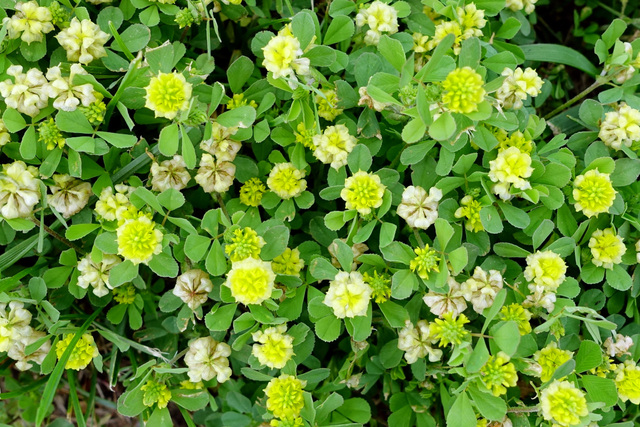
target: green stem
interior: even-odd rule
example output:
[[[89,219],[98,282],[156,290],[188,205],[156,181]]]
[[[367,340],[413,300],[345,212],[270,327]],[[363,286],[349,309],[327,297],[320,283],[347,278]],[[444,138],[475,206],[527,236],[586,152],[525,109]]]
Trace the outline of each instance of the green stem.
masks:
[[[550,113],[545,116],[545,120],[548,120],[552,118],[580,100],[596,89],[610,81],[612,77],[599,77],[594,83],[574,97],[554,110]]]
[[[84,256],[88,253],[58,233],[53,230],[49,227],[43,224],[39,220],[34,217],[31,217],[30,220],[39,227],[42,227],[46,233],[73,249]]]

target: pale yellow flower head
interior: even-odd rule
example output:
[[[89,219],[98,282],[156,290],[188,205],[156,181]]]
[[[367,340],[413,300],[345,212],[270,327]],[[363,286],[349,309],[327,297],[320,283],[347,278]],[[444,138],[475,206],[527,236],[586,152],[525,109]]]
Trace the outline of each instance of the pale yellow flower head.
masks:
[[[29,43],[42,41],[43,35],[55,30],[52,21],[53,17],[50,11],[47,7],[40,7],[36,1],[29,1],[27,2],[18,2],[15,6],[16,13],[10,18],[5,17],[2,23],[6,25],[8,38],[13,39],[21,38],[23,42]]]
[[[288,199],[296,197],[302,194],[307,189],[307,183],[304,178],[306,174],[304,170],[298,169],[291,163],[276,163],[271,171],[267,180],[267,185],[269,189],[283,199]]]
[[[188,350],[184,357],[185,363],[189,369],[187,374],[191,382],[196,383],[203,381],[208,381],[214,378],[220,383],[227,381],[230,377],[232,373],[228,358],[231,354],[231,348],[227,344],[219,342],[210,337],[201,337],[190,342]]]
[[[460,53],[461,47],[460,43],[463,41],[463,30],[461,24],[456,21],[449,21],[443,20],[436,25],[434,36],[428,41],[426,46],[427,50],[431,50],[438,46],[442,41],[445,38],[450,34],[454,34],[454,41],[453,50],[456,55]]]
[[[340,271],[331,282],[323,303],[332,308],[335,316],[339,318],[350,318],[366,315],[371,297],[372,291],[371,287],[365,282],[362,275],[358,272],[350,272]]]
[[[255,343],[252,348],[252,354],[258,359],[261,364],[271,368],[282,369],[294,354],[293,349],[293,336],[286,334],[287,328],[285,324],[267,328],[263,331],[256,331],[252,336]]]
[[[575,206],[576,211],[581,211],[588,217],[596,216],[601,213],[607,213],[615,200],[616,192],[612,185],[609,174],[602,173],[595,169],[591,169],[582,175],[577,176],[574,182],[573,196],[576,201]]]
[[[9,133],[3,120],[0,117],[0,148],[5,145],[11,141],[11,134]]]
[[[145,107],[155,112],[155,117],[163,117],[171,120],[175,118],[179,112],[188,109],[192,92],[192,85],[186,81],[185,76],[177,72],[167,73],[160,72],[157,76],[152,77],[149,84],[145,89],[146,93],[145,98],[146,100]]]
[[[72,64],[70,67],[70,72],[68,76],[63,76],[60,66],[53,67],[48,69],[46,76],[50,83],[47,87],[47,95],[54,100],[53,106],[59,110],[68,111],[73,111],[81,105],[87,107],[97,100],[94,91],[93,85],[89,83],[78,85],[73,84],[75,76],[80,75],[89,75],[80,64]]]
[[[30,326],[32,316],[30,312],[24,308],[24,303],[17,301],[11,301],[8,305],[9,310],[7,313],[7,303],[0,304],[0,352],[9,351],[16,343],[29,337],[33,332]]]
[[[332,168],[337,169],[347,164],[347,158],[349,154],[354,148],[357,142],[356,138],[350,135],[348,128],[344,125],[341,124],[327,127],[322,134],[313,136],[314,151],[314,155],[317,159],[326,164],[330,164]]]
[[[478,9],[475,3],[470,3],[462,7],[457,7],[456,12],[458,19],[463,31],[463,38],[466,39],[473,37],[479,37],[483,35],[481,29],[484,28],[487,22],[484,18],[484,10]]]
[[[6,70],[6,74],[14,78],[0,82],[0,93],[7,107],[13,108],[24,114],[34,117],[38,115],[41,109],[45,108],[48,104],[48,83],[42,72],[36,68],[31,68],[24,74],[22,65],[12,65]]]
[[[373,173],[368,173],[363,171],[359,171],[352,176],[346,179],[344,186],[340,193],[341,197],[346,203],[346,209],[355,209],[362,215],[369,215],[372,211],[372,209],[376,209],[382,205],[383,198],[386,187],[382,184],[379,176]]]
[[[254,304],[260,304],[271,297],[274,287],[275,276],[270,263],[250,257],[240,261],[234,262],[231,269],[228,274],[224,285],[230,289],[232,295],[236,301],[245,305]]]
[[[530,68],[523,69],[518,67],[514,70],[509,68],[505,68],[502,73],[505,78],[501,86],[495,94],[502,107],[509,109],[521,109],[523,106],[523,101],[527,99],[527,96],[535,97],[540,94],[543,81],[534,69]]]
[[[381,37],[382,33],[393,34],[398,31],[397,12],[393,6],[384,3],[378,0],[376,0],[365,8],[362,8],[356,16],[355,22],[358,27],[364,27],[365,25],[369,28],[366,33],[364,40],[367,45],[377,45]]]
[[[566,264],[562,257],[554,252],[548,250],[546,251],[538,251],[534,254],[528,255],[526,259],[527,265],[524,272],[525,279],[537,286],[549,291],[556,291],[565,279],[565,275],[567,268]]]
[[[38,170],[32,166],[27,166],[23,161],[16,161],[10,164],[4,164],[0,173],[0,215],[6,219],[12,219],[20,217],[24,218],[31,215],[35,206],[40,200],[40,192],[38,176]]]
[[[522,10],[527,14],[532,14],[535,9],[535,4],[538,0],[506,0],[505,7],[510,9],[515,12]]]
[[[484,83],[482,76],[475,71],[470,67],[456,68],[448,74],[442,85],[444,92],[442,100],[448,110],[455,113],[463,113],[465,114],[474,112],[478,110],[478,106],[484,99],[486,92],[483,87]]]
[[[157,403],[158,408],[166,408],[170,400],[172,395],[165,383],[158,382],[152,379],[150,379],[139,389],[144,392],[143,397],[143,405],[150,407]]]
[[[104,46],[110,36],[101,30],[99,26],[95,24],[89,19],[78,20],[75,16],[71,21],[69,26],[61,31],[55,36],[59,43],[67,51],[67,59],[72,62],[79,62],[86,65],[96,59],[107,56]]]
[[[320,92],[325,96],[315,95],[315,99],[317,106],[319,116],[329,121],[333,121],[339,115],[343,112],[343,109],[338,108],[337,105],[338,100],[336,90],[334,89],[321,89]]]
[[[292,35],[277,35],[272,37],[265,47],[262,48],[264,57],[263,65],[269,72],[273,73],[273,78],[277,79],[283,77],[293,80],[289,85],[297,86],[297,79],[296,74],[302,76],[308,75],[310,71],[310,60],[307,58],[302,58],[303,52],[298,39]]]
[[[612,269],[614,265],[622,262],[621,258],[627,250],[623,242],[623,238],[616,234],[612,228],[608,228],[603,230],[599,229],[593,232],[588,244],[593,257],[592,261],[596,266],[605,268]]]
[[[605,118],[600,125],[599,138],[608,146],[616,150],[620,150],[623,146],[627,147],[631,147],[634,142],[640,141],[640,111],[629,106],[625,103],[621,103],[616,110],[606,113]]]
[[[118,254],[135,264],[148,263],[154,255],[159,254],[162,250],[163,233],[157,229],[157,224],[146,216],[142,215],[137,218],[125,220],[123,224],[118,227],[117,232]]]
[[[441,359],[443,353],[441,349],[434,348],[438,341],[433,335],[430,330],[430,326],[426,320],[419,320],[415,326],[407,319],[404,327],[399,331],[398,344],[398,348],[406,353],[404,356],[408,364],[413,364],[418,360],[428,356],[430,362],[435,362]]]
[[[110,186],[103,188],[95,207],[95,211],[99,219],[103,219],[107,221],[120,221],[131,208],[134,208],[129,199],[129,195],[134,189],[130,187],[122,184],[115,186],[116,191],[114,195],[114,189]]]
[[[506,150],[500,152],[495,160],[490,161],[490,167],[489,178],[496,184],[493,188],[494,193],[498,194],[502,200],[508,200],[512,197],[508,190],[512,184],[516,189],[526,190],[532,187],[527,179],[533,172],[531,165],[532,160],[529,154],[525,153],[515,147],[511,147]]]
[[[267,409],[276,417],[282,419],[290,419],[298,417],[304,406],[303,387],[306,387],[306,381],[300,380],[293,376],[283,374],[277,378],[273,378],[267,385],[265,389],[265,394],[267,398]]]
[[[86,368],[93,359],[99,355],[99,351],[91,334],[85,333],[76,344],[65,366],[65,369],[81,370]],[[76,334],[68,334],[61,340],[57,342],[55,349],[58,359],[60,359]]]
[[[507,321],[513,321],[517,323],[520,335],[524,335],[531,333],[532,329],[531,325],[530,320],[532,316],[531,312],[522,306],[521,304],[514,303],[512,304],[503,306],[499,314],[500,320]]]
[[[482,314],[484,310],[492,305],[498,292],[503,288],[503,279],[501,273],[497,270],[484,271],[480,266],[476,266],[472,277],[471,277],[461,284],[461,292],[466,300],[472,304],[474,309],[478,314]]]
[[[540,406],[544,419],[552,422],[554,426],[563,427],[569,427],[581,424],[581,418],[586,417],[589,413],[584,392],[576,388],[574,384],[568,381],[560,381],[556,380],[541,392],[540,399]]]
[[[499,141],[498,149],[501,151],[506,150],[511,147],[516,147],[522,152],[530,155],[533,150],[534,145],[533,141],[528,138],[520,131],[515,131],[509,136],[507,136],[506,132],[502,135],[495,135]]]

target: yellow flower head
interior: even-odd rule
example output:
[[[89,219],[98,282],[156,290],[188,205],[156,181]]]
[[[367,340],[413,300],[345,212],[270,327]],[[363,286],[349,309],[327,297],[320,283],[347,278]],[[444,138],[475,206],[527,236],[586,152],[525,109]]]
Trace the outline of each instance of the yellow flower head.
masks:
[[[296,142],[300,143],[305,147],[311,149],[315,149],[313,138],[317,134],[315,126],[315,122],[311,128],[307,129],[304,122],[300,122],[297,126],[294,132]]]
[[[121,286],[114,288],[112,292],[113,294],[113,298],[117,303],[122,304],[128,305],[133,303],[135,299],[136,291],[134,285],[130,283],[128,283]]]
[[[227,279],[224,285],[230,288],[232,295],[237,302],[247,305],[250,304],[260,304],[271,297],[274,286],[275,276],[270,263],[250,257],[238,262],[234,262],[231,269],[227,275]]]
[[[257,103],[253,100],[248,101],[248,100],[244,98],[244,94],[234,94],[233,96],[227,104],[227,109],[231,110],[239,107],[248,105],[253,107],[256,108],[258,107]]]
[[[163,117],[169,119],[174,119],[180,110],[185,110],[189,107],[192,91],[192,85],[188,83],[183,75],[176,72],[170,73],[164,73],[160,72],[158,76],[152,78],[149,84],[145,89],[147,94],[145,96],[146,102],[145,106],[155,112],[155,117]]]
[[[141,388],[144,393],[143,397],[143,401],[144,405],[150,407],[157,403],[158,408],[166,408],[171,398],[171,393],[165,384],[156,381],[150,378]]]
[[[608,146],[620,151],[623,146],[630,147],[636,142],[640,140],[640,111],[630,107],[625,103],[621,103],[619,107],[615,110],[605,114],[605,118],[600,125],[599,138]]]
[[[527,154],[531,154],[534,145],[532,140],[528,139],[521,131],[516,131],[507,137],[505,133],[503,138],[497,136],[499,141],[498,147],[500,151],[506,150],[511,147],[516,147],[522,152]]]
[[[300,58],[303,54],[299,40],[295,37],[291,35],[278,35],[271,38],[267,45],[262,49],[264,56],[263,65],[268,71],[273,73],[273,78],[288,77],[295,78],[295,73],[305,75],[309,73],[310,60],[307,58]]]
[[[544,390],[542,392],[540,398],[542,414],[545,420],[552,422],[554,426],[567,427],[580,424],[582,417],[586,417],[589,413],[584,393],[568,381],[558,381],[556,380]]]
[[[304,406],[303,387],[306,387],[306,381],[300,380],[293,376],[287,375],[280,375],[282,376],[272,379],[265,388],[265,394],[267,398],[267,409],[272,412],[275,417],[282,419],[290,419],[298,417]]]
[[[478,105],[484,100],[485,92],[483,87],[484,82],[481,76],[470,67],[458,68],[450,72],[443,83],[444,94],[442,100],[450,112],[458,113],[471,113],[478,110]]]
[[[505,394],[507,390],[507,387],[515,387],[517,382],[518,376],[514,364],[509,362],[510,359],[508,355],[500,351],[497,355],[490,357],[481,370],[482,380],[488,389],[490,389],[495,396],[499,396]]]
[[[468,231],[477,232],[475,233],[485,230],[481,222],[480,213],[482,206],[478,200],[475,200],[471,195],[466,195],[460,202],[461,206],[456,210],[454,214],[456,218],[465,218],[465,227]]]
[[[482,35],[482,31],[479,30],[485,27],[487,21],[484,18],[484,10],[480,9],[473,3],[470,3],[465,6],[456,8],[456,12],[458,16],[458,20],[463,30],[463,38],[466,39],[473,37],[478,37]]]
[[[519,109],[523,107],[523,102],[529,96],[534,97],[540,94],[543,81],[534,69],[530,68],[523,69],[519,67],[514,70],[506,67],[501,74],[505,78],[501,86],[496,92],[496,96],[503,108],[508,108]]]
[[[256,231],[248,227],[236,229],[234,232],[231,243],[226,245],[225,251],[233,263],[250,257],[259,258],[261,248],[265,245],[264,239],[258,235]]]
[[[330,283],[330,286],[323,301],[324,304],[332,308],[335,316],[339,318],[365,316],[367,313],[372,292],[371,287],[365,283],[362,275],[358,272],[354,272],[348,273],[341,270]]]
[[[81,370],[87,367],[92,360],[99,355],[99,351],[91,334],[85,333],[76,344],[65,366],[65,369]],[[60,359],[76,334],[68,334],[56,344],[55,350],[58,359]]]
[[[284,419],[282,420],[274,419],[270,421],[270,425],[273,427],[303,427],[304,425],[303,419],[300,417],[293,417],[295,418]]]
[[[288,199],[296,197],[303,193],[307,187],[307,183],[305,179],[305,171],[297,169],[292,163],[276,163],[270,173],[267,182],[269,189],[278,195],[281,199]]]
[[[315,100],[317,104],[318,114],[321,117],[329,121],[333,121],[338,115],[340,115],[344,110],[337,108],[338,97],[337,99],[336,89],[324,89],[320,91],[324,96],[315,95]]]
[[[463,39],[462,27],[458,22],[454,21],[442,21],[436,25],[435,30],[435,34],[427,44],[428,50],[431,50],[438,46],[442,40],[450,34],[454,34],[454,41],[453,50],[455,54],[459,54],[461,47],[460,43]]]
[[[252,353],[259,361],[263,365],[270,367],[268,368],[282,369],[294,354],[293,349],[293,337],[285,333],[287,330],[286,325],[279,325],[275,327],[270,327],[264,330],[253,333],[253,338],[256,342],[253,346]]]
[[[517,188],[524,190],[530,188],[530,184],[525,179],[531,176],[533,169],[531,166],[531,157],[526,153],[521,151],[515,147],[512,147],[500,152],[495,160],[490,161],[490,168],[489,177],[493,182],[513,184]]]
[[[366,33],[364,40],[367,45],[376,45],[379,41],[380,37],[383,32],[393,34],[398,31],[397,12],[394,7],[381,1],[377,0],[366,7],[361,9],[357,15],[355,21],[357,26],[360,27],[367,25],[369,29]]]
[[[429,50],[428,45],[429,37],[420,33],[413,33],[412,35],[413,41],[413,45],[412,49],[417,53],[425,53]]]
[[[612,269],[614,264],[618,264],[622,262],[621,257],[625,254],[626,250],[622,237],[616,234],[612,228],[606,228],[608,229],[594,231],[589,241],[588,245],[591,250],[591,253],[593,257],[592,261],[596,266],[605,268]]]
[[[619,365],[615,380],[616,385],[620,399],[624,402],[629,401],[636,405],[640,404],[640,368],[630,360],[626,360],[624,364]]]
[[[550,380],[557,368],[572,358],[572,353],[568,351],[559,349],[557,348],[557,344],[554,342],[548,345],[534,354],[534,360],[542,367],[541,380],[545,382]]]
[[[159,254],[162,250],[163,233],[156,228],[156,223],[146,216],[141,216],[137,218],[125,220],[123,224],[118,227],[117,232],[118,254],[135,264],[148,263],[151,259],[153,255]]]
[[[347,178],[345,182],[345,186],[341,191],[341,197],[346,203],[346,209],[356,209],[362,215],[369,215],[373,209],[380,207],[382,204],[384,194],[386,187],[382,184],[379,176],[375,174],[361,171],[355,173],[352,177]]]
[[[431,325],[431,334],[440,341],[439,347],[443,347],[450,344],[455,345],[461,344],[470,333],[464,327],[465,324],[469,323],[469,319],[463,314],[455,318],[451,311],[450,313],[445,313],[442,318],[437,318]]]
[[[102,189],[101,193],[95,207],[95,211],[99,219],[103,219],[109,221],[122,220],[125,213],[131,208],[135,209],[131,203],[128,196],[133,189],[125,185],[116,185],[116,191],[114,195],[113,187],[109,186]]]
[[[440,258],[435,250],[429,247],[429,245],[425,245],[425,248],[415,248],[416,257],[410,262],[410,268],[412,272],[416,272],[422,279],[427,280],[430,272],[434,271],[439,272],[439,266]]]
[[[240,190],[239,199],[240,197],[240,202],[248,206],[256,207],[260,205],[263,194],[267,191],[266,187],[262,181],[258,178],[251,178],[243,184]]]
[[[531,332],[532,328],[530,322],[532,316],[531,312],[522,306],[521,304],[514,303],[512,304],[503,306],[499,314],[500,320],[507,321],[514,321],[517,323],[520,335],[525,335]]]
[[[55,123],[52,117],[48,119],[42,121],[38,126],[38,141],[44,143],[48,150],[52,150],[57,147],[63,148],[66,140]]]
[[[203,383],[201,382],[192,382],[188,380],[184,380],[180,382],[180,386],[182,389],[189,390],[201,390],[205,388]]]
[[[313,154],[317,159],[326,164],[330,164],[332,168],[337,169],[347,164],[347,159],[348,155],[354,148],[357,142],[356,138],[350,135],[348,128],[344,125],[341,124],[327,127],[322,134],[313,136],[313,142],[315,149]]]
[[[388,301],[391,296],[391,280],[387,273],[383,273],[379,274],[375,269],[372,276],[368,272],[364,273],[363,278],[366,283],[371,287],[372,291],[372,297],[374,298],[375,302],[379,304]]]
[[[288,247],[283,253],[272,260],[272,265],[273,271],[277,274],[298,276],[304,265],[304,261],[300,257],[300,251],[296,248],[292,249]]]
[[[547,291],[555,292],[565,279],[565,275],[567,268],[566,264],[561,256],[552,251],[549,250],[545,251],[539,251],[534,254],[528,255],[526,259],[527,266],[524,272],[525,278],[536,286],[540,287]]]
[[[577,212],[581,211],[588,217],[596,216],[601,213],[606,213],[613,204],[616,194],[610,179],[609,174],[602,173],[597,170],[593,169],[582,175],[577,176],[574,182],[573,196],[576,201],[575,208]]]

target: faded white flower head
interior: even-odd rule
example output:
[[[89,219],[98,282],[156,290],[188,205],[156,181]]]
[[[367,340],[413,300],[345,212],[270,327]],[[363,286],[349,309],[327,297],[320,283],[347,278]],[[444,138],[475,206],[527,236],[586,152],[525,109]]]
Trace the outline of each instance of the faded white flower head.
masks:
[[[409,186],[404,191],[402,195],[402,201],[397,209],[398,215],[404,219],[411,228],[426,229],[434,223],[438,217],[438,203],[442,197],[442,191],[436,187],[432,187],[428,194],[425,189],[419,186]]]
[[[43,35],[55,30],[52,21],[53,17],[49,9],[38,5],[37,1],[30,1],[26,2],[18,2],[15,6],[15,13],[11,18],[5,17],[2,23],[7,27],[7,34],[10,39],[15,39],[20,38],[29,45],[33,42],[42,41]]]
[[[68,111],[74,111],[80,105],[87,107],[96,100],[93,86],[89,83],[78,85],[73,84],[74,77],[78,75],[86,75],[88,74],[80,64],[71,64],[69,76],[63,78],[60,66],[53,67],[48,70],[46,76],[50,83],[47,87],[47,95],[54,100],[53,106],[59,110]]]
[[[91,184],[72,177],[65,174],[55,174],[52,178],[56,184],[49,187],[52,194],[48,195],[47,200],[48,204],[54,208],[66,218],[73,216],[84,208],[87,204],[92,194]]]
[[[17,301],[11,301],[8,305],[9,310],[7,313],[7,303],[0,304],[0,352],[8,351],[16,342],[30,335],[32,331],[30,324],[32,317],[30,312],[24,308],[24,303]]]
[[[335,316],[339,318],[352,318],[358,316],[366,316],[372,292],[371,288],[364,280],[362,275],[358,272],[354,272],[348,273],[341,270],[331,282],[323,303],[332,308]]]
[[[59,43],[66,51],[68,60],[74,62],[79,62],[86,65],[96,59],[107,56],[104,46],[110,36],[101,30],[99,26],[95,24],[89,19],[78,20],[75,16],[71,21],[69,26],[61,31],[55,36]]]
[[[626,354],[630,354],[629,350],[634,344],[633,339],[629,336],[625,336],[621,334],[616,334],[615,343],[612,337],[608,337],[605,341],[603,345],[607,352],[610,357],[621,357]]]
[[[204,140],[200,143],[200,148],[214,156],[219,161],[225,161],[232,162],[236,156],[241,147],[241,142],[232,139],[232,136],[238,131],[238,127],[225,127],[216,122],[212,122],[211,138]]]
[[[200,163],[200,167],[196,176],[195,177],[195,181],[200,184],[205,192],[212,193],[225,193],[231,186],[235,178],[236,167],[233,163],[224,161],[216,161],[212,155],[205,152],[202,156]]]
[[[186,164],[182,156],[175,154],[172,159],[163,161],[159,163],[156,161],[153,162],[150,169],[151,177],[152,190],[160,192],[172,188],[179,191],[186,187],[191,177],[186,167]]]
[[[404,356],[408,364],[414,363],[419,359],[428,356],[430,362],[434,362],[440,360],[443,354],[442,350],[435,348],[438,339],[431,336],[429,325],[426,320],[419,320],[415,326],[408,320],[407,320],[403,329],[399,332],[398,345],[398,349],[406,352]]]
[[[451,276],[448,277],[449,292],[445,294],[438,293],[431,291],[426,294],[423,298],[423,300],[433,314],[440,317],[449,312],[453,313],[453,317],[458,317],[467,307],[466,301],[462,292],[461,285]]]
[[[525,300],[522,304],[526,308],[543,308],[550,312],[554,310],[556,300],[556,296],[555,292],[549,292],[539,287],[530,286],[529,288],[532,293],[527,296]]]
[[[220,383],[227,381],[230,377],[232,372],[229,366],[229,362],[228,358],[231,353],[231,348],[225,343],[219,342],[210,337],[204,337],[193,340],[189,343],[189,347],[184,359],[186,364],[189,369],[188,374],[190,381],[196,383],[202,381],[208,381],[214,378]]]
[[[466,300],[472,304],[474,311],[480,314],[488,307],[492,305],[498,292],[503,288],[503,280],[499,271],[495,270],[484,271],[481,267],[477,266],[474,271],[473,276],[461,284],[461,292]]]
[[[213,289],[213,285],[207,273],[199,269],[192,269],[180,275],[176,280],[176,284],[173,290],[173,294],[178,297],[194,311],[208,300],[208,295]]]
[[[78,277],[78,286],[87,290],[90,285],[93,289],[93,293],[98,297],[102,297],[108,294],[109,290],[113,289],[109,282],[110,270],[121,262],[121,259],[115,255],[109,254],[102,254],[102,260],[95,263],[89,254],[81,260],[78,265],[78,270],[81,274]]]
[[[31,333],[22,337],[11,346],[8,351],[8,356],[16,361],[15,367],[21,371],[27,371],[35,364],[41,365],[51,350],[51,342],[47,340],[35,351],[27,355],[26,352],[26,347],[47,336],[45,332],[31,330]]]

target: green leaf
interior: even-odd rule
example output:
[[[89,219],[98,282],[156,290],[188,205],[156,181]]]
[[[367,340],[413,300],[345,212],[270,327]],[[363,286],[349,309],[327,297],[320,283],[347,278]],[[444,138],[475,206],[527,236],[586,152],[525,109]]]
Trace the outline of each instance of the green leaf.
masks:
[[[460,274],[468,262],[468,252],[466,247],[461,246],[456,249],[452,251],[448,254],[448,258],[451,265],[452,271],[454,275]]]
[[[109,282],[112,287],[117,287],[125,283],[131,282],[137,277],[138,273],[138,265],[134,265],[131,261],[125,259],[125,261],[117,265],[110,270],[109,278]]]
[[[500,38],[509,39],[513,38],[517,34],[521,27],[521,24],[519,20],[512,16],[507,19],[496,33],[495,36]]]
[[[160,133],[158,145],[160,152],[161,153],[166,156],[172,156],[177,153],[178,149],[179,141],[179,129],[177,124],[173,123],[163,128]]]
[[[240,93],[244,84],[245,84],[253,72],[254,68],[254,64],[253,61],[245,56],[240,56],[231,64],[227,70],[227,76],[230,87],[233,93]]]
[[[526,250],[518,246],[511,243],[503,242],[499,242],[494,245],[493,249],[496,254],[502,257],[511,258],[526,258],[531,253]]]
[[[371,418],[371,408],[368,402],[362,398],[356,397],[345,400],[343,404],[338,408],[337,412],[352,421],[361,424],[367,424]]]
[[[35,126],[29,126],[23,136],[20,146],[20,153],[23,158],[28,160],[32,159],[36,156],[37,150],[37,142]]]
[[[493,421],[502,421],[507,413],[507,406],[505,401],[501,398],[497,397],[490,393],[486,393],[480,390],[476,387],[470,387],[469,391],[472,398],[481,415],[488,420]]]
[[[174,258],[170,255],[162,251],[161,253],[154,255],[149,262],[148,265],[155,274],[161,277],[166,277],[173,278],[177,276],[179,271],[178,265]]]
[[[541,44],[519,45],[522,50],[527,60],[562,64],[574,67],[592,76],[598,75],[598,69],[583,55],[579,52],[571,48],[560,45],[539,43]],[[476,5],[480,8],[482,6]]]
[[[222,248],[220,242],[216,239],[213,244],[206,259],[205,264],[207,271],[213,276],[220,276],[227,272],[227,262]]]
[[[347,159],[349,168],[352,174],[354,174],[360,171],[368,171],[371,166],[373,160],[371,153],[369,149],[366,145],[362,144],[357,144],[349,155]]]
[[[342,329],[342,325],[341,320],[332,315],[324,317],[320,319],[315,323],[314,327],[317,337],[326,342],[331,342],[336,340],[340,334]]]
[[[227,331],[231,325],[235,313],[237,308],[237,304],[227,304],[221,306],[217,309],[210,311],[205,317],[205,324],[209,330],[214,331]]]
[[[185,127],[181,125],[179,126],[180,130],[182,143],[182,151],[181,153],[184,161],[188,169],[193,169],[196,165],[196,156],[195,149],[193,143],[189,137]]]
[[[118,148],[126,148],[133,147],[137,143],[138,139],[135,135],[131,135],[118,133],[106,132],[97,132],[98,136],[99,136],[108,142],[112,145]]]
[[[340,15],[333,18],[330,23],[323,40],[323,44],[328,45],[334,44],[351,38],[355,31],[355,27],[353,21],[349,16]]]
[[[130,198],[131,201],[136,207],[141,208],[146,204],[157,212],[164,215],[165,212],[161,205],[159,204],[156,196],[150,191],[144,187],[138,187],[131,193]]]
[[[393,298],[402,300],[408,298],[412,295],[414,290],[418,288],[418,280],[415,274],[408,270],[404,269],[398,271],[392,276],[392,280],[391,293]]]
[[[150,29],[146,26],[141,24],[131,24],[120,36],[121,40],[130,52],[137,52],[145,48],[149,42],[151,37]],[[118,51],[124,51],[115,40],[111,46],[112,49]]]
[[[618,394],[614,380],[590,375],[584,375],[580,380],[588,395],[590,400],[597,402],[603,402],[607,408],[614,405],[618,402]]]
[[[303,55],[310,60],[310,65],[317,67],[328,67],[335,63],[336,59],[336,51],[328,46],[315,46]]]
[[[208,237],[195,234],[190,234],[186,239],[184,249],[185,253],[191,261],[197,262],[203,259],[208,250],[212,240]]]
[[[446,422],[447,427],[451,427],[472,426],[477,423],[475,413],[466,392],[462,392],[457,398],[447,413]]]
[[[46,55],[47,51],[46,39],[45,37],[40,41],[33,42],[28,45],[26,42],[22,42],[20,46],[20,51],[25,60],[32,62],[38,61]]]
[[[497,210],[494,206],[486,206],[481,209],[480,214],[480,218],[483,226],[488,233],[495,234],[501,233],[504,227],[501,219],[499,214]]]
[[[309,266],[309,271],[312,277],[318,280],[333,280],[338,272],[338,270],[326,259],[322,257],[315,257],[311,262]]]
[[[21,113],[16,110],[12,108],[7,108],[3,114],[2,118],[6,127],[8,131],[12,133],[16,133],[25,128],[27,124],[24,118]]]
[[[29,281],[28,286],[31,297],[37,301],[37,302],[41,302],[47,294],[47,286],[45,282],[42,278],[38,277],[32,277]]]
[[[405,326],[405,321],[409,319],[409,315],[407,310],[402,306],[394,302],[389,300],[379,304],[378,305],[383,315],[388,322],[391,327],[396,328],[401,328]]]
[[[498,205],[501,209],[504,215],[506,220],[512,225],[517,228],[524,229],[529,225],[530,221],[528,214],[524,211],[509,204],[502,202],[498,202]]]
[[[70,240],[73,241],[80,239],[84,237],[96,229],[100,228],[100,224],[76,224],[69,226],[65,233],[65,237]]]
[[[441,218],[437,218],[435,222],[436,235],[440,248],[442,251],[446,250],[448,244],[451,239],[455,233],[453,227],[449,223],[449,222]]]
[[[615,161],[615,168],[610,178],[614,187],[620,187],[630,185],[636,182],[640,173],[640,159],[621,158]]]
[[[378,50],[381,54],[397,71],[401,72],[403,68],[406,59],[405,56],[403,47],[399,40],[393,39],[386,35],[383,35],[380,39],[378,46]]]
[[[222,114],[217,118],[217,122],[222,125],[226,127],[234,127],[247,128],[251,126],[255,120],[256,116],[256,111],[253,107],[249,106],[243,106],[231,110],[226,112]]]
[[[578,374],[592,369],[600,365],[603,360],[602,351],[599,345],[592,341],[585,340],[580,343],[579,350],[575,358],[576,364],[575,370]]]
[[[516,351],[520,342],[521,337],[518,328],[517,323],[513,321],[506,321],[492,331],[492,336],[497,346],[508,355],[512,356]]]
[[[580,119],[588,126],[598,128],[600,120],[604,114],[604,110],[602,104],[594,100],[587,99],[580,105],[579,114]]]
[[[438,117],[429,127],[428,131],[430,136],[434,139],[438,141],[443,141],[447,140],[453,136],[456,131],[456,123],[453,117],[450,112],[445,112]]]
[[[153,411],[146,424],[153,426],[162,427],[171,427],[174,425],[169,411],[166,407],[164,408],[157,408]]]
[[[263,237],[266,243],[261,250],[260,255],[262,259],[268,261],[282,254],[287,248],[290,233],[289,228],[283,225],[278,225],[270,228],[264,233]]]
[[[488,360],[490,355],[488,350],[484,339],[480,338],[477,343],[467,362],[466,363],[465,367],[469,373],[478,373]]]
[[[56,116],[55,121],[58,128],[63,132],[87,134],[93,133],[94,129],[80,110],[75,110],[70,112],[64,111],[59,111]]]
[[[169,188],[160,193],[157,197],[157,201],[164,207],[168,210],[172,211],[177,209],[184,205],[185,201],[184,195],[179,191],[173,188]]]
[[[625,291],[631,288],[633,281],[631,277],[627,271],[619,264],[615,264],[612,269],[606,269],[606,278],[607,284],[613,288],[619,291]]]

